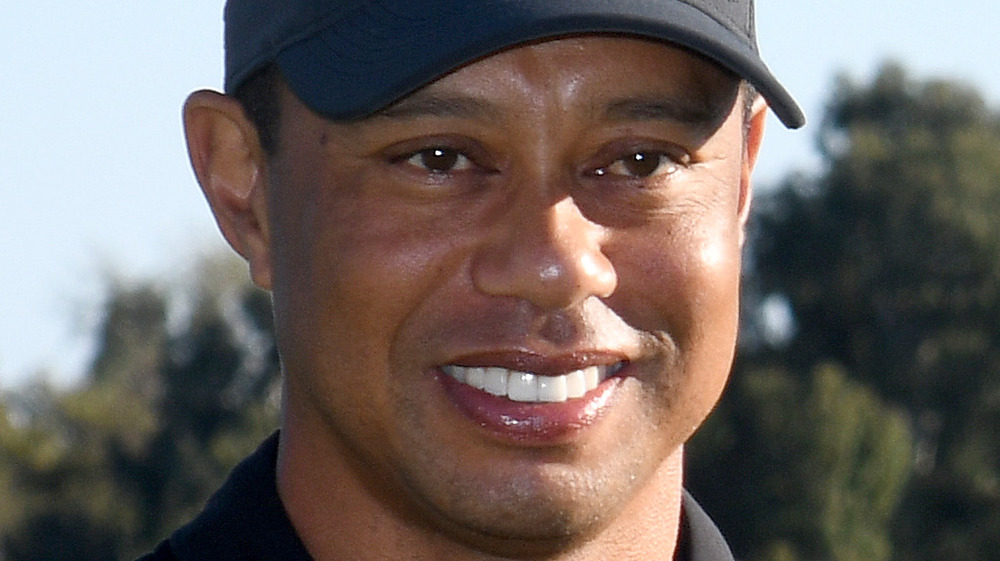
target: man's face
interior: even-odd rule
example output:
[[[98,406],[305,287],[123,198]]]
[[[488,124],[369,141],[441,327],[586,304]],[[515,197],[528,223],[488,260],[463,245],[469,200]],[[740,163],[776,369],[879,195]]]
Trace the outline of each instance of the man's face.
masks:
[[[279,152],[271,161],[267,216],[277,333],[287,379],[286,430],[296,430],[341,460],[390,504],[416,512],[436,527],[466,535],[527,540],[583,535],[610,522],[668,468],[677,469],[681,447],[715,404],[727,377],[736,338],[740,255],[749,168],[744,157],[742,106],[736,81],[700,58],[662,44],[618,38],[589,37],[552,41],[506,51],[456,71],[378,115],[351,124],[325,121],[285,93]]]

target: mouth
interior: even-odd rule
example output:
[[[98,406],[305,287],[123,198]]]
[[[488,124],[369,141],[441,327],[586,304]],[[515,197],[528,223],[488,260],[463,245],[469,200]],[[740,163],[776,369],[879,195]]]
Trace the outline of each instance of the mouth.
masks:
[[[613,364],[605,365],[593,365],[556,375],[544,375],[526,371],[514,370],[497,366],[472,366],[444,365],[440,370],[457,382],[495,396],[522,403],[561,403],[582,398],[625,367],[624,361]]]
[[[547,446],[567,444],[588,434],[590,429],[609,415],[635,366],[627,358],[604,352],[583,353],[557,356],[546,356],[515,352],[473,354],[435,368],[445,391],[455,408],[493,439],[509,446]]]

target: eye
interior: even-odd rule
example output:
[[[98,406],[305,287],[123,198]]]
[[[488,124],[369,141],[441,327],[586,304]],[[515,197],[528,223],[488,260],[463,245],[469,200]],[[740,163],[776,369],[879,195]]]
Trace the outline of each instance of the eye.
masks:
[[[418,151],[405,158],[406,163],[433,173],[442,175],[470,169],[474,167],[474,163],[465,155],[458,150],[442,147],[434,147]]]
[[[606,176],[610,175],[634,178],[647,178],[675,173],[682,166],[675,159],[666,154],[658,152],[634,152],[625,157],[617,159],[607,166],[596,169],[593,173],[598,176]]]

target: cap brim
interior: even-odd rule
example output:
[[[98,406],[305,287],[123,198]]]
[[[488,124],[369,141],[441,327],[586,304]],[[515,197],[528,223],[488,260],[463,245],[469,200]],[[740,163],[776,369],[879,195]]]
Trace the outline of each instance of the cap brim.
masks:
[[[532,41],[579,33],[619,33],[668,41],[704,55],[748,81],[761,93],[783,125],[798,129],[805,121],[802,111],[762,61],[754,46],[706,14],[679,0],[630,0],[610,2],[603,0],[552,0],[545,2],[480,1],[470,10],[470,3],[445,3],[422,0],[410,0],[404,3],[369,2],[350,15],[283,50],[275,59],[293,92],[316,112],[335,120],[350,120],[370,115],[445,74],[499,50]]]

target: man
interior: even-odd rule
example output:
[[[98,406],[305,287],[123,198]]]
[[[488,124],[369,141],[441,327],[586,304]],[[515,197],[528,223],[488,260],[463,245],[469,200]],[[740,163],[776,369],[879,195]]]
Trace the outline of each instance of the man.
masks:
[[[180,530],[146,559],[217,560],[470,559],[729,559],[728,548],[705,514],[682,492],[682,446],[714,406],[727,379],[735,346],[741,249],[750,201],[750,174],[762,136],[766,101],[788,127],[801,126],[802,114],[756,54],[752,0],[339,0],[230,0],[226,11],[227,95],[203,91],[191,95],[183,112],[193,167],[224,236],[248,262],[253,281],[271,292],[285,383],[281,430],[240,466],[196,520]]]

